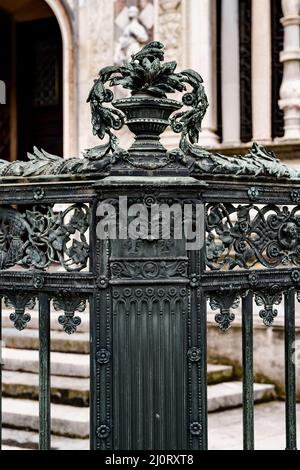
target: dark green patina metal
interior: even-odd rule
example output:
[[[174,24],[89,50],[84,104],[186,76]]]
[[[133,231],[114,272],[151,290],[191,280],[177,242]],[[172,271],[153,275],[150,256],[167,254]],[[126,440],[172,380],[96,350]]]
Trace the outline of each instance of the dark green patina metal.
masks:
[[[266,326],[271,326],[278,316],[275,307],[285,296],[286,392],[286,432],[288,449],[296,449],[295,390],[295,366],[292,360],[292,351],[295,334],[295,292],[300,297],[300,171],[283,165],[273,153],[255,143],[247,156],[227,157],[207,150],[197,145],[201,124],[208,105],[202,79],[198,73],[188,70],[176,73],[176,62],[164,63],[163,44],[153,41],[122,67],[107,67],[101,70],[88,98],[91,106],[93,131],[101,139],[108,136],[108,143],[86,151],[82,158],[62,159],[35,148],[27,162],[0,162],[0,263],[1,295],[7,306],[13,308],[11,319],[16,329],[23,330],[31,320],[28,310],[39,304],[40,346],[40,449],[50,448],[50,299],[56,310],[63,311],[58,320],[66,334],[75,333],[80,321],[80,314],[89,303],[91,327],[91,449],[166,450],[207,449],[207,373],[206,338],[207,302],[216,312],[216,324],[224,331],[228,330],[235,318],[232,310],[242,305],[244,426],[244,449],[254,448],[253,403],[253,299],[261,308],[260,316]],[[200,228],[206,244],[197,251],[187,251],[184,240],[99,240],[95,229],[99,220],[97,209],[100,202],[107,201],[118,207],[118,196],[128,196],[128,206],[140,201],[150,208],[152,203],[205,205],[205,221]],[[160,136],[168,126],[181,135],[178,148],[167,152],[160,141]],[[114,132],[125,125],[135,134],[135,143],[128,149],[122,149]],[[115,100],[110,86],[120,85],[132,92],[130,97]],[[182,101],[170,99],[168,93],[183,93]],[[64,271],[48,270],[55,263]],[[68,209],[55,210],[57,202]]]

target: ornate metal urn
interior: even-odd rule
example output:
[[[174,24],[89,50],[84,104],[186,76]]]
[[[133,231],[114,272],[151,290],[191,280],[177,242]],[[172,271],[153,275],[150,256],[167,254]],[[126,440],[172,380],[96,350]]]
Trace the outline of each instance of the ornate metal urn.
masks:
[[[134,166],[136,162],[140,168],[150,169],[162,167],[168,162],[167,151],[160,141],[160,135],[168,128],[170,115],[175,111],[180,109],[183,106],[177,101],[165,98],[156,98],[150,94],[142,93],[135,93],[132,97],[113,101],[115,107],[124,112],[127,126],[135,135],[135,141],[128,151],[130,160]]]
[[[112,147],[116,146],[116,138],[110,133],[110,127],[118,131],[125,123],[135,135],[135,141],[123,157],[128,171],[128,163],[135,169],[146,170],[157,170],[172,166],[174,157],[169,154],[160,141],[160,136],[170,125],[176,133],[181,133],[184,140],[188,135],[192,143],[197,141],[202,120],[208,104],[201,78],[199,74],[191,70],[187,70],[180,73],[175,72],[177,66],[176,62],[163,63],[164,56],[163,45],[158,42],[152,42],[135,55],[129,63],[121,67],[107,67],[101,70],[88,99],[91,104],[93,129],[95,134],[102,138],[105,134],[109,134]],[[119,85],[126,89],[131,90],[131,97],[113,100],[112,90],[104,88],[106,83],[112,86]],[[168,98],[167,94],[186,92],[181,102]],[[103,103],[112,101],[113,108],[104,108]],[[188,111],[179,111],[184,105],[194,108]],[[191,86],[191,91],[187,93],[187,85]]]

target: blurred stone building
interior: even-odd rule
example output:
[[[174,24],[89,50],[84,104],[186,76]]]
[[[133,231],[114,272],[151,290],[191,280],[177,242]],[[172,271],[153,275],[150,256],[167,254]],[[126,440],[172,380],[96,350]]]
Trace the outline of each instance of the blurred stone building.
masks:
[[[89,106],[85,102],[92,82],[101,67],[121,61],[146,42],[154,38],[165,42],[168,59],[177,60],[180,68],[194,68],[203,75],[210,104],[204,124],[200,144],[226,152],[242,153],[253,139],[264,143],[285,159],[291,159],[297,165],[300,154],[300,0],[0,0],[0,79],[7,84],[7,105],[0,105],[0,157],[4,159],[24,159],[33,144],[65,157],[77,155],[84,149],[98,143],[91,134]],[[176,145],[176,138],[166,135],[169,146]]]

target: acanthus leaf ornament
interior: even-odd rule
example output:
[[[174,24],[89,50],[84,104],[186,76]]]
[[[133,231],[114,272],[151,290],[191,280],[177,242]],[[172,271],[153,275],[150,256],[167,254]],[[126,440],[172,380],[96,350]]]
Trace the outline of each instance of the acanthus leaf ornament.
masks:
[[[220,312],[216,314],[215,319],[216,323],[218,323],[220,329],[225,332],[231,328],[231,323],[235,320],[235,316],[231,309],[237,309],[240,303],[240,295],[238,291],[230,289],[225,291],[225,289],[209,294],[210,306],[213,311],[220,310]]]
[[[283,295],[282,288],[278,285],[272,285],[271,287],[266,289],[260,290],[255,292],[255,301],[258,306],[262,306],[265,308],[259,312],[259,316],[263,321],[265,325],[269,327],[273,325],[274,319],[277,317],[278,313],[277,309],[274,309],[274,305],[279,305],[282,301]]]
[[[206,149],[195,144],[191,144],[185,139],[184,150],[178,149],[172,151],[175,158],[180,164],[186,167],[191,175],[197,178],[201,177],[201,181],[207,177],[226,175],[235,179],[246,177],[270,177],[275,179],[292,180],[300,180],[300,170],[286,166],[278,159],[274,153],[269,151],[260,144],[254,143],[250,151],[245,155],[237,155],[229,156],[218,153],[211,153]],[[260,194],[249,193],[248,196],[257,198]]]
[[[75,315],[75,311],[84,312],[86,308],[86,299],[81,296],[83,295],[66,292],[58,295],[53,298],[53,305],[55,310],[58,311],[63,310],[64,314],[59,316],[58,321],[63,327],[65,332],[70,335],[76,332],[77,328],[81,323],[81,318]]]
[[[19,292],[19,293],[10,292],[9,294],[8,292],[4,298],[5,307],[9,308],[13,308],[15,312],[10,314],[10,320],[14,323],[14,327],[18,330],[21,331],[25,329],[28,323],[32,319],[29,313],[25,313],[26,309],[32,310],[35,307],[36,301],[35,297],[32,296],[32,294],[23,293]]]

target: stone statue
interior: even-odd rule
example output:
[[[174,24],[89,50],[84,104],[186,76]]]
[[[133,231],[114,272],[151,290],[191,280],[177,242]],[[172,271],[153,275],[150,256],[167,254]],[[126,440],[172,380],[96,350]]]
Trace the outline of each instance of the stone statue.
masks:
[[[115,58],[115,63],[118,65],[122,65],[125,61],[130,59],[132,55],[139,51],[141,46],[147,43],[149,39],[149,35],[146,29],[139,20],[139,10],[136,6],[131,6],[128,11],[129,23],[125,28],[120,38],[116,47]]]

